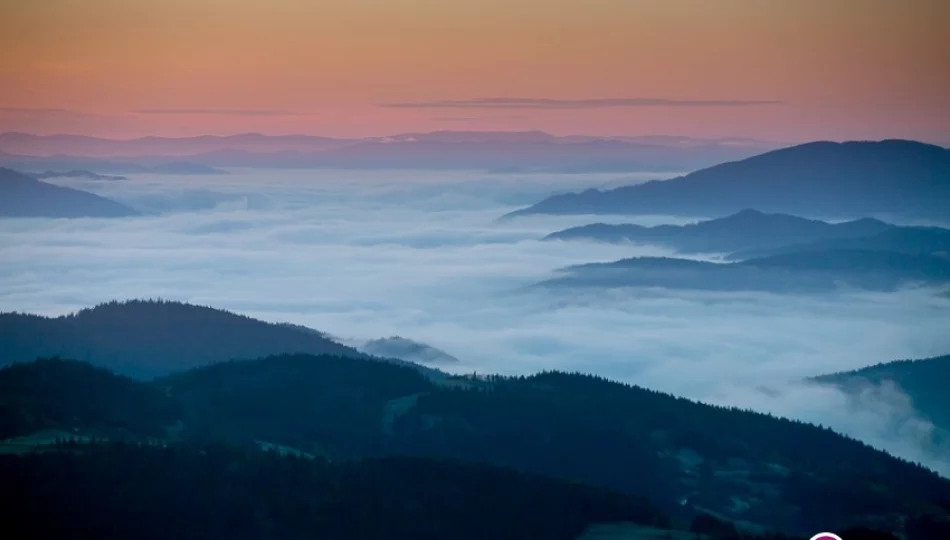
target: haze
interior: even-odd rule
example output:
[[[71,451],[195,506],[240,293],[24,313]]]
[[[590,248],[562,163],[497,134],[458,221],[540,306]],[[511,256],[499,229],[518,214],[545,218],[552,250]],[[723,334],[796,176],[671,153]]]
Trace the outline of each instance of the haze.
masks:
[[[735,405],[824,424],[947,473],[950,453],[898,389],[878,389],[856,401],[834,390],[803,384],[804,378],[897,359],[933,356],[950,349],[950,334],[945,333],[950,301],[925,289],[894,294],[852,292],[826,296],[691,292],[641,289],[559,294],[526,288],[564,266],[641,255],[672,256],[673,250],[646,246],[538,241],[550,231],[589,222],[594,216],[532,217],[498,223],[496,218],[537,193],[605,185],[613,175],[495,175],[466,172],[246,170],[222,177],[139,176],[127,182],[59,179],[59,183],[87,189],[159,215],[128,220],[1,220],[0,254],[6,264],[0,275],[0,310],[58,315],[117,298],[165,298],[224,308],[270,321],[299,323],[349,340],[398,335],[439,347],[462,361],[446,368],[457,373],[529,374],[548,369],[588,372],[712,403]],[[643,215],[632,220],[641,224],[684,223],[690,219]],[[630,222],[619,216],[606,221]]]
[[[145,3],[114,0],[51,0],[43,2],[5,2],[0,5],[0,66],[5,74],[0,94],[0,123],[5,129],[38,133],[76,132],[111,137],[222,134],[241,132],[296,133],[357,137],[442,129],[494,130],[541,129],[557,134],[635,135],[668,134],[708,137],[749,137],[786,142],[900,137],[950,143],[950,41],[945,30],[950,22],[950,7],[941,0],[866,0],[763,2],[754,0],[584,1],[501,0],[440,2],[432,0],[272,1],[177,0]],[[505,106],[483,102],[487,97],[523,101]],[[613,100],[611,105],[593,105],[589,100]]]
[[[623,522],[618,538],[794,538],[861,525],[904,540],[950,539],[950,202],[950,7],[945,0],[270,0],[48,0],[0,2],[0,470],[15,472],[16,513],[49,533],[81,516],[89,536],[218,535],[375,538],[374,534],[474,538],[482,531],[555,531],[537,537],[586,540]]]

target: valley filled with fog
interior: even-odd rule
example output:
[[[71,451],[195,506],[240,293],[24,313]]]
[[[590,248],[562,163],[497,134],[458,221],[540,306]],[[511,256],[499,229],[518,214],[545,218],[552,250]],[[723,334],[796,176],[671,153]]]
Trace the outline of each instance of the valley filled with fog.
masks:
[[[530,287],[564,266],[642,256],[672,256],[667,248],[610,243],[539,241],[550,232],[595,221],[651,225],[692,221],[661,216],[531,216],[499,221],[502,215],[553,193],[631,184],[656,178],[653,174],[495,174],[443,171],[244,170],[211,176],[132,175],[126,180],[55,179],[56,184],[87,190],[126,204],[147,215],[120,219],[4,219],[0,223],[0,310],[59,315],[114,299],[163,298],[223,308],[260,319],[308,326],[345,341],[400,336],[440,348],[460,360],[438,368],[457,373],[527,374],[552,369],[590,373],[710,403],[750,408],[824,425],[950,475],[950,443],[927,422],[918,418],[909,400],[893,386],[870,387],[855,397],[802,379],[898,359],[934,356],[950,351],[950,296],[926,288],[892,293],[848,292],[819,295],[664,290],[645,288],[557,291]],[[691,257],[715,261],[719,254],[699,254]]]

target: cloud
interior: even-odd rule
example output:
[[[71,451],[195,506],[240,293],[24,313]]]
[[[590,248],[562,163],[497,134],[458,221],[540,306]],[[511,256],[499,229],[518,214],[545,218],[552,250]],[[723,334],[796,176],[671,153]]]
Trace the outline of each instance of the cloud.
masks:
[[[434,121],[447,122],[460,122],[480,120],[478,117],[434,117],[430,119]]]
[[[416,102],[402,102],[381,104],[380,107],[395,108],[445,108],[468,109],[530,109],[563,110],[613,108],[628,107],[732,107],[779,104],[781,101],[769,100],[683,100],[652,98],[617,98],[572,100],[537,98],[513,98],[493,97],[462,100],[443,100]]]
[[[946,333],[950,299],[922,291],[804,296],[639,289],[561,294],[524,288],[563,266],[640,255],[667,255],[668,250],[644,246],[537,241],[551,231],[592,221],[634,221],[648,225],[675,221],[663,216],[629,218],[534,216],[498,224],[494,219],[514,206],[510,201],[601,185],[614,179],[613,175],[492,174],[445,171],[400,171],[250,170],[202,180],[135,174],[126,182],[56,181],[85,188],[126,202],[160,208],[163,214],[125,220],[0,220],[0,310],[60,314],[114,298],[161,297],[217,306],[267,320],[300,323],[350,340],[398,335],[433,345],[459,358],[458,372],[521,374],[553,369],[587,372],[708,402],[740,406],[823,424],[876,446],[950,474],[948,453],[900,390],[884,385],[851,398],[834,389],[801,383],[802,378],[896,359],[932,356],[950,351],[950,334]]]
[[[315,116],[319,113],[284,110],[252,109],[216,109],[194,108],[172,108],[170,109],[140,109],[131,112],[138,114],[173,115],[210,115],[233,116]]]
[[[31,108],[9,107],[0,107],[0,113],[20,114],[35,115],[64,114],[81,115],[86,113],[59,108]]]

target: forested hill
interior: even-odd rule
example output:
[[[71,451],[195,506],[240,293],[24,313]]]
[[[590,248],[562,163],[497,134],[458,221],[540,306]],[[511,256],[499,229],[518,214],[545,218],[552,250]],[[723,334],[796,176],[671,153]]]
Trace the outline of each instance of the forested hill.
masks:
[[[117,375],[84,362],[58,359],[41,359],[34,362],[15,364],[0,369],[0,440],[27,435],[36,431],[51,430],[107,436],[143,438],[166,438],[169,429],[184,419],[184,409],[178,401],[165,395],[159,388]]]
[[[0,313],[0,363],[31,361],[38,357],[57,356],[82,360],[125,374],[145,378],[164,375],[177,371],[238,358],[255,358],[272,354],[293,353],[326,354],[364,358],[364,353],[338,343],[317,332],[286,325],[273,324],[223,310],[171,301],[134,300],[125,302],[112,302],[81,310],[73,314],[52,318],[16,313]]]
[[[926,359],[902,360],[884,363],[852,371],[821,376],[814,379],[819,382],[833,384],[847,391],[860,392],[868,386],[892,383],[911,398],[914,408],[939,428],[950,432],[950,396],[948,396],[948,382],[950,382],[950,354]]]
[[[732,254],[728,258],[738,260],[804,252],[850,250],[880,251],[924,255],[930,254],[947,256],[950,252],[950,229],[935,227],[895,227],[870,236],[848,237],[821,240],[766,249],[743,251]]]
[[[742,160],[709,167],[678,178],[606,190],[591,189],[583,192],[553,196],[525,209],[512,213],[508,217],[529,214],[652,214],[718,217],[753,207],[761,211],[840,218],[857,218],[869,216],[896,216],[913,219],[927,218],[944,220],[950,217],[950,150],[937,146],[908,140],[886,140],[877,142],[813,142],[769,152]]]
[[[21,456],[0,456],[0,496],[5,502],[5,530],[26,532],[21,538],[58,540],[64,538],[120,538],[124,540],[204,540],[212,538],[234,540],[386,539],[441,540],[529,539],[574,540],[591,525],[600,522],[628,522],[651,526],[668,526],[670,520],[644,500],[610,490],[549,479],[483,465],[408,458],[394,458],[335,463],[217,445],[158,447],[121,444],[101,446],[67,446],[56,452]]]
[[[435,382],[411,368],[365,359],[327,356],[285,355],[249,361],[226,362],[146,383],[79,368],[67,361],[40,362],[0,369],[0,387],[15,374],[19,390],[0,407],[0,418],[42,421],[10,423],[20,429],[56,429],[92,436],[118,432],[137,439],[152,440],[156,423],[163,423],[167,442],[212,441],[271,446],[336,460],[401,455],[480,462],[606,487],[649,498],[670,514],[708,512],[769,529],[801,534],[816,530],[860,524],[899,531],[901,516],[950,515],[950,480],[822,428],[750,412],[710,406],[581,374],[550,373],[518,378],[454,378]],[[105,397],[85,410],[81,397],[93,391]],[[122,397],[131,383],[144,397]],[[160,421],[148,414],[155,409],[169,411]],[[73,386],[47,382],[72,378]],[[175,405],[156,399],[155,389]]]
[[[941,255],[917,254],[870,250],[843,250],[835,250],[794,252],[724,264],[686,259],[657,257],[637,257],[605,263],[582,264],[561,269],[555,278],[540,283],[541,287],[596,287],[600,288],[623,287],[660,287],[671,289],[750,291],[765,291],[777,293],[829,293],[845,288],[881,291],[894,291],[903,287],[938,286],[950,282],[950,258]]]
[[[898,227],[875,219],[863,219],[839,223],[831,223],[784,214],[767,214],[750,208],[734,214],[720,218],[682,225],[661,225],[650,227],[631,224],[609,224],[599,223],[566,229],[546,236],[543,240],[589,240],[607,242],[631,242],[667,246],[682,252],[709,253],[764,249],[823,240],[872,236]]]

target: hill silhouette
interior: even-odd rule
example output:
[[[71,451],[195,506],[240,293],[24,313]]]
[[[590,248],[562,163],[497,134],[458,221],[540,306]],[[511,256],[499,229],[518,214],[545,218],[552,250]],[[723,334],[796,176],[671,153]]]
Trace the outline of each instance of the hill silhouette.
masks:
[[[528,377],[454,378],[435,382],[408,367],[368,360],[329,356],[283,355],[255,360],[231,361],[184,372],[146,384],[63,361],[44,361],[0,371],[0,381],[14,369],[21,388],[4,415],[18,419],[34,414],[41,401],[58,402],[52,410],[82,406],[78,397],[94,388],[115,397],[118,388],[138,388],[145,397],[128,396],[130,412],[122,433],[151,435],[158,424],[182,421],[183,426],[168,435],[170,443],[225,443],[245,446],[263,443],[337,461],[398,455],[480,462],[613,489],[651,499],[668,514],[690,517],[705,511],[770,529],[807,534],[811,529],[859,525],[897,527],[901,516],[950,513],[950,480],[820,427],[741,410],[711,406],[587,375],[552,372]],[[60,414],[64,426],[42,425],[95,431],[114,422],[107,407],[97,407],[75,420]],[[177,403],[181,411],[155,420],[144,414],[157,394]],[[74,385],[48,385],[47,379],[65,381],[71,377]]]
[[[541,283],[545,287],[652,287],[730,291],[758,291],[784,293],[828,292],[844,288],[854,288],[882,291],[892,291],[905,286],[936,285],[950,282],[950,258],[933,255],[918,255],[881,251],[835,250],[794,252],[730,263],[716,263],[676,258],[640,257],[605,263],[594,263],[568,267],[560,271],[562,275]]]
[[[58,186],[38,180],[28,175],[10,169],[0,168],[0,217],[39,217],[62,218],[97,217],[107,218],[126,217],[138,215],[135,210],[112,200],[84,191]]]
[[[458,363],[458,359],[444,351],[435,347],[399,336],[393,336],[386,338],[380,338],[366,341],[358,348],[362,351],[375,356],[397,358],[424,365],[434,365]]]
[[[529,214],[657,214],[691,216],[723,216],[751,207],[761,211],[840,218],[856,218],[866,216],[887,216],[944,219],[950,218],[950,150],[937,146],[908,140],[886,140],[877,142],[814,142],[773,151],[738,161],[720,164],[677,178],[602,191],[593,188],[584,192],[552,196],[528,208],[512,213],[508,217]]]
[[[115,375],[108,371],[83,362],[58,359],[41,359],[34,362],[14,364],[0,369],[0,440],[44,430],[60,430],[105,436],[166,437],[168,428],[183,419],[183,410],[177,401],[167,396],[157,388]]]
[[[675,225],[663,225],[648,227],[631,224],[612,225],[600,223],[571,228],[550,234],[543,240],[591,240],[607,242],[628,242],[652,244],[667,246],[682,252],[702,253],[731,252],[768,248],[824,240],[871,236],[896,227],[875,219],[863,219],[835,224],[783,214],[767,214],[750,208],[726,217],[679,226]]]
[[[315,331],[304,331],[292,326],[269,323],[222,310],[176,302],[135,300],[126,302],[110,302],[69,315],[52,318],[16,313],[0,313],[0,352],[3,363],[30,361],[38,357],[57,356],[89,361],[120,373],[146,378],[238,358],[252,358],[281,353],[333,354],[349,357],[365,357],[363,353],[334,341]]]
[[[737,260],[789,254],[806,251],[851,250],[884,251],[918,255],[950,255],[950,229],[935,227],[894,227],[869,236],[843,237],[812,241],[812,242],[787,245],[766,249],[739,251],[728,256],[728,259]]]
[[[950,432],[950,398],[947,394],[947,381],[950,381],[950,354],[926,359],[904,360],[883,363],[856,370],[820,376],[813,379],[818,382],[835,385],[848,392],[860,392],[869,385],[893,383],[911,399],[914,407],[922,416],[931,421],[940,429]]]
[[[218,444],[159,447],[124,444],[96,445],[66,444],[52,451],[21,456],[0,456],[0,494],[5,502],[5,525],[13,530],[30,531],[21,537],[38,539],[79,538],[167,539],[192,540],[219,538],[243,540],[274,538],[293,540],[316,539],[372,539],[467,540],[536,538],[574,540],[590,525],[600,522],[627,522],[659,527],[668,525],[669,520],[646,501],[607,489],[554,480],[485,465],[400,457],[337,463],[268,453]]]

